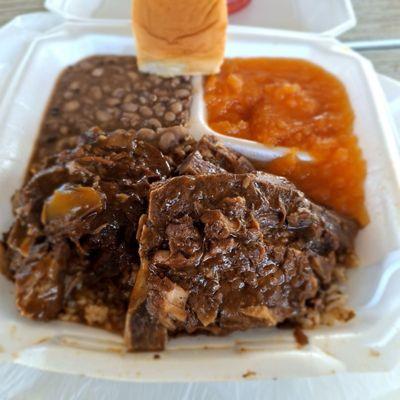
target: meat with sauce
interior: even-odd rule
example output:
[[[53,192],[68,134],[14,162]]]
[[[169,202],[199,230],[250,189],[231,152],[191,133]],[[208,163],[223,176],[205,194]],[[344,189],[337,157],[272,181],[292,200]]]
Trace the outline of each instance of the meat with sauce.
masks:
[[[212,136],[205,136],[197,143],[183,125],[156,129],[118,130],[110,133],[94,128],[81,136],[76,146],[41,160],[41,167],[13,197],[15,221],[0,247],[0,270],[16,283],[16,303],[22,315],[39,320],[59,319],[83,323],[122,333],[125,328],[125,340],[131,350],[152,350],[164,348],[168,335],[203,333],[218,335],[259,326],[270,326],[290,322],[299,323],[311,313],[322,315],[326,304],[325,297],[342,268],[349,264],[353,254],[353,241],[358,228],[356,223],[311,202],[287,180],[276,176],[257,172],[246,158],[228,149]]]
[[[150,144],[136,139],[134,133],[121,130],[106,135],[102,130],[93,129],[83,136],[79,145],[74,149],[61,152],[52,158],[50,166],[34,175],[15,197],[15,208],[16,220],[8,235],[7,242],[9,263],[7,273],[15,279],[18,306],[22,315],[36,319],[46,320],[58,317],[104,327],[111,330],[121,331],[124,324],[127,303],[139,262],[135,237],[140,216],[146,211],[149,183],[172,176],[169,163],[160,151]]]
[[[130,301],[125,330],[126,345],[132,350],[163,350],[168,337],[181,333],[208,333],[219,335],[260,326],[274,326],[281,322],[296,318],[306,312],[308,300],[314,298],[331,279],[333,269],[339,264],[346,265],[353,252],[353,240],[357,230],[357,224],[311,202],[286,179],[264,173],[231,174],[219,174],[176,177],[153,185],[150,191],[148,213],[142,216],[138,233],[141,263]]]

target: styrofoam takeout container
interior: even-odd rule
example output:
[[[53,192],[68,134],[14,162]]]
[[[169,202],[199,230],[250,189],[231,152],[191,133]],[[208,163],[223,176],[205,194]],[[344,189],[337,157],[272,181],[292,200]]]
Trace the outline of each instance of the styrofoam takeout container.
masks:
[[[322,34],[330,36],[338,36],[356,25],[356,20],[352,5],[350,0],[252,0],[249,6],[229,17],[231,24],[270,28],[275,28]],[[65,0],[45,0],[46,8],[53,11],[66,18],[84,21],[93,21],[93,20],[110,22],[123,21],[129,21],[131,12],[131,0],[93,0],[89,1]]]
[[[61,322],[42,323],[28,320],[19,316],[14,303],[13,284],[0,276],[0,359],[48,370],[117,379],[151,381],[183,381],[241,379],[246,372],[254,372],[253,378],[323,375],[341,371],[380,371],[392,368],[400,358],[400,297],[397,292],[400,282],[400,211],[399,172],[394,168],[400,165],[400,159],[392,122],[381,86],[370,63],[333,39],[288,32],[239,27],[229,28],[226,56],[230,57],[243,56],[298,57],[317,63],[340,78],[347,88],[356,115],[355,130],[368,165],[368,175],[366,183],[367,206],[372,222],[358,235],[357,246],[361,267],[351,271],[347,289],[350,305],[356,309],[357,318],[346,324],[309,331],[310,345],[298,350],[291,332],[274,329],[260,329],[219,338],[201,336],[171,340],[160,359],[154,361],[152,353],[126,354],[120,337],[94,328]],[[96,54],[135,54],[129,23],[66,22],[37,37],[16,70],[0,104],[0,230],[5,231],[12,221],[10,197],[21,184],[45,107],[57,77],[65,67],[85,57]]]

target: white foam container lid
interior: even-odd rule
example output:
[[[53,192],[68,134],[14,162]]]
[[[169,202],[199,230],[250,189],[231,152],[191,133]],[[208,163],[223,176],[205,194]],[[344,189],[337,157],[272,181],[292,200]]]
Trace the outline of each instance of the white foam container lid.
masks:
[[[230,23],[236,25],[242,25],[269,28],[290,30],[322,34],[330,36],[338,36],[356,25],[356,20],[352,5],[351,0],[253,0],[246,8],[230,16]],[[90,21],[94,20],[106,22],[129,21],[131,13],[131,0],[45,0],[46,8],[60,15],[65,18],[83,21]]]
[[[230,27],[228,35],[226,57],[244,56],[296,57],[312,61],[333,73],[345,84],[356,115],[355,130],[368,165],[366,185],[367,206],[372,222],[358,235],[357,246],[361,267],[351,271],[346,291],[349,295],[349,302],[356,310],[358,317],[346,324],[309,331],[310,345],[298,350],[291,332],[274,329],[261,329],[218,338],[200,336],[172,339],[159,360],[154,360],[152,353],[126,354],[120,337],[94,328],[57,321],[42,323],[28,320],[19,316],[15,306],[12,283],[0,276],[0,359],[47,370],[114,379],[142,381],[203,381],[240,379],[248,371],[253,371],[256,378],[314,376],[343,371],[382,371],[392,369],[400,359],[400,295],[400,204],[399,149],[393,122],[377,75],[369,62],[333,39],[291,32],[240,27]],[[3,96],[0,101],[0,231],[6,231],[12,221],[10,197],[21,184],[45,107],[57,77],[65,67],[85,57],[96,54],[134,54],[135,50],[129,24],[123,22],[69,21],[57,25],[48,31],[37,36],[13,73],[9,84],[4,83]]]

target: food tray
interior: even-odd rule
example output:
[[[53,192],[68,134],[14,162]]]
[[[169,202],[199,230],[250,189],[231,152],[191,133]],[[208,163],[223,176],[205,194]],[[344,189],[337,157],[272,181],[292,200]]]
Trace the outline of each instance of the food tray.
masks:
[[[356,25],[356,20],[352,5],[350,0],[252,0],[251,4],[242,10],[230,16],[230,24],[270,28],[275,28],[322,34],[330,36],[338,36]],[[108,22],[129,21],[131,12],[131,0],[84,0],[46,0],[45,4],[47,8],[67,19],[73,19],[83,21],[99,21]]]
[[[13,285],[0,276],[1,305],[0,310],[0,359],[48,370],[114,379],[145,381],[235,380],[248,376],[259,379],[278,377],[323,375],[341,371],[383,371],[391,368],[398,362],[400,354],[400,299],[397,293],[400,282],[400,217],[399,172],[394,167],[400,163],[394,127],[379,80],[370,63],[333,39],[313,37],[303,34],[253,28],[231,27],[228,34],[227,57],[244,56],[297,57],[313,61],[339,77],[346,86],[356,115],[355,130],[368,163],[368,175],[366,183],[367,205],[372,221],[358,236],[357,251],[360,256],[361,267],[351,272],[347,290],[350,297],[350,305],[356,309],[357,317],[349,323],[307,331],[311,344],[299,350],[290,330],[260,329],[218,338],[200,336],[171,340],[160,359],[155,360],[152,353],[125,354],[122,337],[93,328],[56,321],[48,323],[30,321],[19,316],[14,303]],[[5,231],[12,221],[10,197],[21,184],[44,109],[58,75],[65,67],[87,56],[98,54],[133,54],[135,50],[128,24],[65,22],[35,39],[15,72],[0,105],[0,204],[0,231]],[[196,123],[201,124],[204,120],[201,115],[195,115]],[[197,89],[195,96],[202,95]],[[46,64],[46,74],[42,73]]]

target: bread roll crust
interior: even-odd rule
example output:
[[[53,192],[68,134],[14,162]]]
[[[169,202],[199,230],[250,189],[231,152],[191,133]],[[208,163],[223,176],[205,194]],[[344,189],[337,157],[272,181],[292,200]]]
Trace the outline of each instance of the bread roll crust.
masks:
[[[226,37],[227,17],[227,11],[226,0],[133,0],[133,29],[136,40],[138,62],[140,71],[155,73],[166,76],[187,74],[191,75],[210,74],[218,72],[223,60]]]

